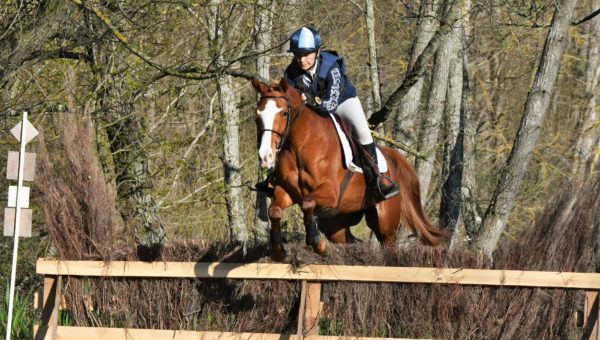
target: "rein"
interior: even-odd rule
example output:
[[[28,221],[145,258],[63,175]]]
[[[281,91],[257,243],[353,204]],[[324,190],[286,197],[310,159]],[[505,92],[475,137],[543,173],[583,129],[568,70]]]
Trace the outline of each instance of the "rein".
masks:
[[[279,99],[281,98],[287,100],[288,111],[286,115],[287,117],[287,121],[285,130],[283,134],[278,131],[271,129],[264,129],[261,131],[261,135],[268,131],[272,132],[276,134],[280,137],[280,141],[277,146],[276,152],[279,152],[287,140],[290,131],[297,121],[298,118],[303,111],[305,104],[302,100],[302,105],[292,120],[293,110],[289,97],[287,94],[284,96],[261,96],[260,101],[264,99]]]

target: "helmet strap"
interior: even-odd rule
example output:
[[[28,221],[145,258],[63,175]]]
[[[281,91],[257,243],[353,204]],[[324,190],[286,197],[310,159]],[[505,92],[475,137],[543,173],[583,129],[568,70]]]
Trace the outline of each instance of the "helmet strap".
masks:
[[[315,68],[316,63],[317,64],[321,49],[319,48],[316,52],[316,54],[315,59],[313,63],[309,69],[311,69]]]

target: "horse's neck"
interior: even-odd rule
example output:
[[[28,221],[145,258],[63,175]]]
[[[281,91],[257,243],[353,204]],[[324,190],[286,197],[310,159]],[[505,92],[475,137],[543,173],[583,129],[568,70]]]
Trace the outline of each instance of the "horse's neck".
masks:
[[[325,147],[330,144],[329,141],[337,139],[335,128],[329,116],[325,117],[318,114],[308,107],[305,107],[304,110],[297,119],[297,121],[290,132],[291,142],[291,147],[300,153],[305,147],[314,148],[314,145]]]

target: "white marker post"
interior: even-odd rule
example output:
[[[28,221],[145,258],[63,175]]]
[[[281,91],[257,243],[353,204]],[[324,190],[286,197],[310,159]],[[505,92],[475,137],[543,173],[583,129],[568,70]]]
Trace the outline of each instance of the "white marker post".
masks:
[[[23,172],[25,160],[25,145],[38,134],[34,127],[31,132],[26,129],[30,124],[27,119],[27,112],[24,112],[22,121],[19,142],[20,140],[20,147],[18,171],[17,181],[15,217],[14,234],[14,243],[12,259],[11,277],[10,286],[8,315],[6,340],[11,340],[13,311],[15,287],[18,250],[22,200],[24,200],[19,196],[25,193],[22,189],[23,185]]]

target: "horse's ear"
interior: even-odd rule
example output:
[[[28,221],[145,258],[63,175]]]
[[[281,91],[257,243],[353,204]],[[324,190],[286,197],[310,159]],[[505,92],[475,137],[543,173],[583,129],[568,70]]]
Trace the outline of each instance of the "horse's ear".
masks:
[[[289,86],[289,85],[285,78],[282,78],[280,81],[278,86],[282,93],[287,93]]]
[[[251,81],[251,83],[255,90],[260,93],[264,93],[265,92],[264,90],[266,87],[266,85],[261,82],[257,79],[256,78],[252,78]]]

